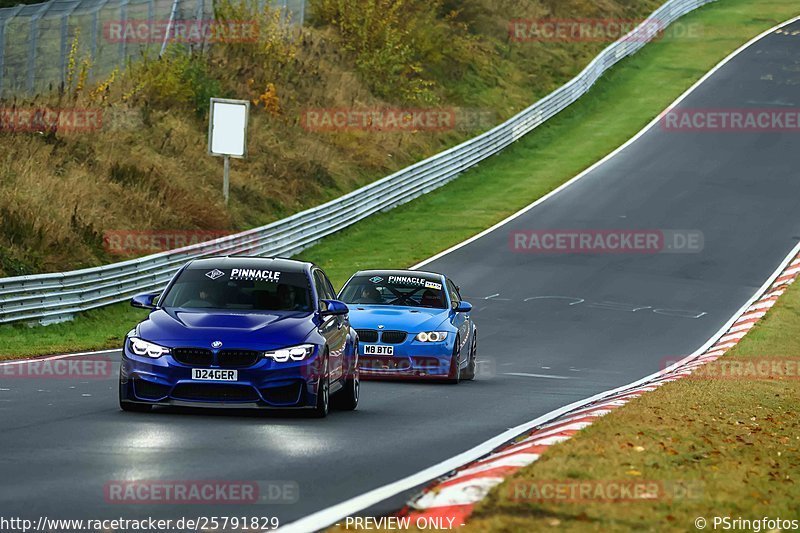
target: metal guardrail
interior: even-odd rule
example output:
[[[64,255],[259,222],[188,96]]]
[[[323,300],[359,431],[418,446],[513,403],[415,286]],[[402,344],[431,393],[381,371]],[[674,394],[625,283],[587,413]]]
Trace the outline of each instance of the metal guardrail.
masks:
[[[0,279],[0,323],[36,320],[43,324],[69,319],[76,313],[125,300],[138,292],[161,288],[188,259],[244,253],[252,255],[290,256],[322,238],[378,212],[400,205],[443,185],[468,168],[497,153],[564,109],[588,91],[605,71],[625,57],[636,52],[657,35],[655,29],[663,28],[685,14],[715,0],[670,0],[654,12],[648,19],[626,36],[606,48],[575,78],[512,118],[483,134],[332,201],[262,227],[195,245],[109,265],[61,273],[44,274]]]
[[[43,3],[0,9],[0,97],[31,95],[41,91],[49,91],[67,81],[70,59],[78,61],[89,60],[88,83],[108,77],[115,68],[124,68],[127,63],[148,54],[157,55],[168,40],[156,38],[152,40],[130,37],[127,30],[133,30],[146,20],[155,24],[175,20],[200,22],[214,18],[213,0],[50,0]],[[305,0],[269,0],[270,6],[291,13],[293,22],[303,24]],[[126,29],[117,37],[110,29],[114,24]],[[262,9],[268,0],[254,0]],[[79,72],[81,64],[72,67]],[[204,43],[192,43],[200,47]]]

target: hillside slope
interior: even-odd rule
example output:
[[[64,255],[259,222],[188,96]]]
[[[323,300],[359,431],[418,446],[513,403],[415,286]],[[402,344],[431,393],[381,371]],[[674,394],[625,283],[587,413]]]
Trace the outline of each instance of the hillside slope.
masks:
[[[78,109],[100,119],[95,127],[14,128],[6,121],[0,127],[0,276],[56,271],[101,264],[158,250],[140,247],[120,255],[107,247],[108,232],[118,235],[126,232],[235,231],[261,225],[340,195],[477,134],[526,107],[573,76],[608,43],[602,39],[549,42],[519,42],[508,37],[511,19],[640,19],[662,3],[654,0],[463,0],[311,0],[307,25],[302,28],[285,28],[276,12],[252,13],[237,5],[218,6],[220,19],[258,20],[258,38],[250,42],[216,43],[204,52],[176,45],[160,60],[146,59],[92,87],[84,81],[91,65],[77,38],[73,45],[67,86],[50,94],[0,102],[5,109],[28,110],[45,107],[73,117]],[[232,162],[230,206],[223,205],[221,190],[222,161],[206,155],[207,103],[210,96],[252,99],[248,159]],[[325,131],[308,126],[310,113],[344,109],[435,110],[454,118],[443,128]]]

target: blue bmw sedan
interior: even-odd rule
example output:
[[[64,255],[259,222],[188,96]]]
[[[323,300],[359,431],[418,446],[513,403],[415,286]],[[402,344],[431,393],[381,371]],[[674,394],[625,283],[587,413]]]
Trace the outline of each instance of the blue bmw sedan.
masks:
[[[337,299],[332,284],[322,270],[311,263],[275,258],[224,257],[191,261],[176,273],[162,293],[140,294],[133,298],[132,305],[151,310],[150,316],[126,335],[119,378],[119,402],[122,409],[128,411],[145,411],[156,405],[252,408],[306,409],[315,416],[325,417],[330,406],[351,410],[357,407],[359,394],[358,339],[349,322],[348,307]]]

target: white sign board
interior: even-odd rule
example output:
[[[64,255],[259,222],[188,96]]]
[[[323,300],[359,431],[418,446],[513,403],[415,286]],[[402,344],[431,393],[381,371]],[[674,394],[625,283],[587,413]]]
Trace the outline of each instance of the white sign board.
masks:
[[[217,98],[211,98],[209,125],[209,138],[208,153],[215,156],[227,156],[239,158],[245,157],[247,152],[247,128],[250,102],[245,100],[233,100]]]

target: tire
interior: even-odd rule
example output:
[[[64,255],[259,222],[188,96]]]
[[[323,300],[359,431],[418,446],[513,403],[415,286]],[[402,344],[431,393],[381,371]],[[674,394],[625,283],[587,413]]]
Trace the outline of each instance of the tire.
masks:
[[[328,415],[330,407],[330,383],[328,361],[328,356],[327,351],[325,353],[323,367],[317,392],[317,398],[315,407],[311,412],[311,416],[314,418],[324,418]]]
[[[355,410],[358,404],[360,388],[360,382],[358,374],[356,373],[353,378],[346,380],[343,389],[338,392],[333,398],[333,404],[336,409],[341,410]]]
[[[456,337],[448,375],[446,382],[450,384],[458,384],[461,379],[461,373],[459,365],[459,351],[460,339]]]
[[[470,381],[475,380],[476,370],[477,346],[477,332],[473,332],[473,340],[471,344],[470,351],[470,357],[469,362],[467,368],[463,372],[462,379]]]
[[[357,409],[360,391],[360,381],[358,369],[354,366],[352,374],[345,381],[344,387],[333,398],[333,406],[339,410],[347,410],[351,411]],[[358,344],[356,343],[354,348],[357,356],[358,353]]]

